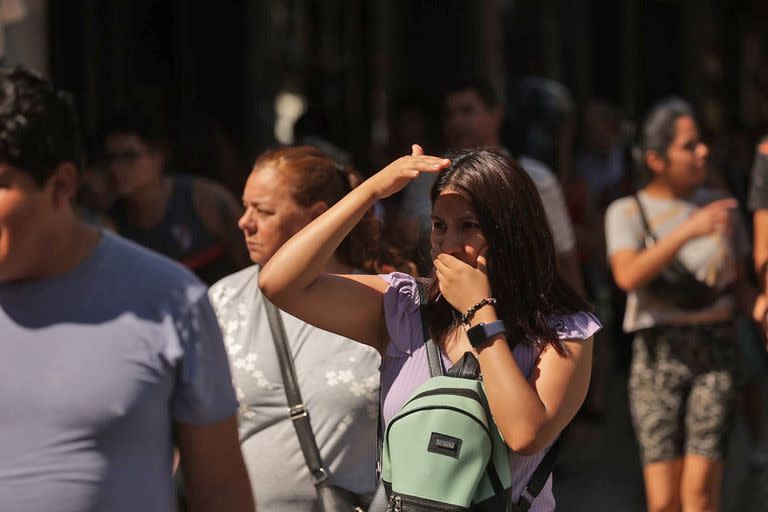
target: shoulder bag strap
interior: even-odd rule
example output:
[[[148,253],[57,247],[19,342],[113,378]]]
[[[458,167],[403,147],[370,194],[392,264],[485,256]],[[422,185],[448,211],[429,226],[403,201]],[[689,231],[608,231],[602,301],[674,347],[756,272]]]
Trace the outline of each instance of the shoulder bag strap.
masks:
[[[640,216],[646,239],[646,247],[654,244],[658,241],[655,233],[651,230],[645,210],[637,192],[632,195],[638,206]],[[667,265],[680,275],[686,274],[688,279],[698,280],[694,273],[690,271],[676,255]]]
[[[284,327],[280,314],[280,310],[264,297],[264,302],[274,344],[278,357],[284,387],[289,409],[289,415],[295,429],[308,468],[316,486],[324,484],[329,476],[328,470],[324,468],[321,457],[311,425],[309,414],[303,403],[299,388],[291,355],[289,350]]]
[[[639,193],[634,193],[633,197],[638,207],[640,217],[642,226],[645,233],[646,241],[649,240],[654,243],[658,240],[650,227],[646,213],[638,194]]]
[[[511,512],[527,512],[544,487],[552,472],[558,455],[560,444],[559,437],[553,444],[543,458],[531,477],[527,485],[517,503],[512,505]]]

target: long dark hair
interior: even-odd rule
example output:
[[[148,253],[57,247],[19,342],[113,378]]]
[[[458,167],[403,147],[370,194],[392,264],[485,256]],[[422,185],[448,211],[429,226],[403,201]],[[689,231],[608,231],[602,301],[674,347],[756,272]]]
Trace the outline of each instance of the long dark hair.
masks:
[[[512,347],[518,343],[537,344],[552,343],[560,354],[565,353],[555,331],[548,323],[550,314],[592,310],[590,304],[568,285],[558,272],[553,237],[537,188],[529,176],[516,161],[498,152],[485,149],[472,149],[458,152],[448,156],[452,163],[438,175],[431,191],[431,200],[433,204],[443,190],[451,189],[467,197],[472,203],[487,241],[488,275],[493,295],[498,301],[497,310],[507,329],[507,337]],[[440,294],[437,280],[433,273],[430,279],[425,311],[432,336],[437,340],[444,340],[459,324],[458,314]]]
[[[281,173],[286,173],[290,178],[292,197],[299,206],[308,207],[317,202],[324,202],[329,208],[345,196],[363,180],[353,167],[335,162],[332,158],[319,149],[312,146],[298,146],[296,147],[285,147],[269,150],[258,157],[253,167],[253,173],[269,165]],[[371,273],[381,273],[394,271],[413,272],[416,266],[404,258],[396,247],[384,241],[380,222],[370,209],[362,219],[342,242],[335,253],[342,262],[352,267]]]

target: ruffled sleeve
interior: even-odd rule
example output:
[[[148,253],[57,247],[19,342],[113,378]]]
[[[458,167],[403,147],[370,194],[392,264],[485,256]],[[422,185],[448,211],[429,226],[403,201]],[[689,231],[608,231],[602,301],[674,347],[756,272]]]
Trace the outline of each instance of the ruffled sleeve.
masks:
[[[384,354],[391,357],[409,357],[417,347],[423,343],[423,339],[419,307],[421,302],[418,286],[415,278],[407,274],[396,272],[395,273],[379,275],[390,285],[384,295],[383,300],[385,318],[390,340]]]
[[[548,322],[549,326],[555,331],[560,340],[587,340],[602,328],[602,324],[594,314],[587,312],[577,312],[565,315],[559,314],[554,314],[549,317]]]

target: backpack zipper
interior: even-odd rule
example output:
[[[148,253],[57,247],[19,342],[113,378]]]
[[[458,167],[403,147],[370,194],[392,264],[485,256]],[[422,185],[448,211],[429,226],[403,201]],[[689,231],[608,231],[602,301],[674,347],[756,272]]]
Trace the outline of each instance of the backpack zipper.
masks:
[[[423,498],[402,494],[396,494],[394,492],[389,501],[387,512],[403,512],[409,510],[409,505],[419,506],[419,510],[442,512],[465,512],[469,510],[468,508],[456,505],[446,504]],[[405,502],[406,508],[402,509]]]

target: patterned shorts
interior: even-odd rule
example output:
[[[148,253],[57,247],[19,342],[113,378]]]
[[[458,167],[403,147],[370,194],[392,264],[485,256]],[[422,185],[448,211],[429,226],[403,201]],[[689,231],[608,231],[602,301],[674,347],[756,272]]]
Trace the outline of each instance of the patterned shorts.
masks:
[[[639,332],[635,337],[629,383],[629,401],[632,418],[641,453],[643,464],[674,459],[687,454],[696,454],[715,460],[722,460],[735,396],[738,356],[735,330],[731,322],[708,326],[662,326]]]

